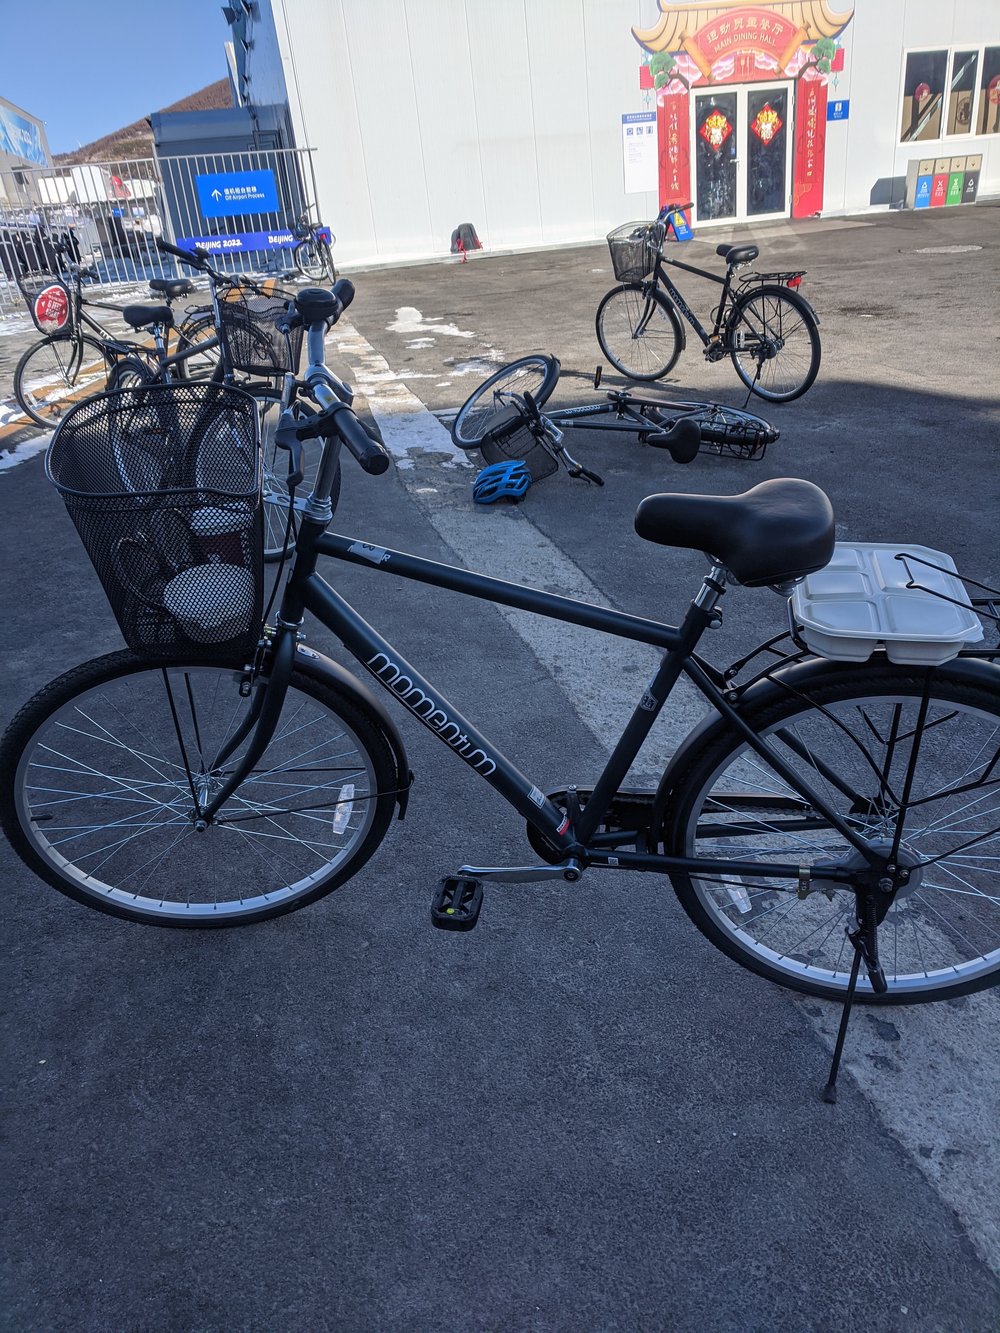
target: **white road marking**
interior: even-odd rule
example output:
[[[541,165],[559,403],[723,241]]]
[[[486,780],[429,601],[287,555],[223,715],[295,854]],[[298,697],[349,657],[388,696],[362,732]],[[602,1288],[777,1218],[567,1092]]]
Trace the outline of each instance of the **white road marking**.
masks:
[[[888,1130],[961,1221],[985,1263],[1000,1275],[1000,1006],[996,991],[952,1002],[884,1010],[856,1009],[847,1038],[841,1078],[850,1073]],[[453,449],[447,429],[402,384],[385,382],[385,359],[342,321],[332,340],[356,367],[360,386],[371,373],[370,405],[403,472],[402,480],[430,522],[467,568],[481,568],[488,549],[490,575],[558,590],[565,595],[605,605],[608,600],[566,554],[532,525],[528,508],[500,511],[455,504],[427,483],[427,470],[415,468],[422,454],[445,454],[445,467],[470,466],[469,458]],[[560,686],[578,717],[604,746],[622,731],[646,680],[637,663],[653,674],[656,650],[500,606],[496,608]],[[668,756],[705,710],[702,699],[683,681],[646,745],[661,759]],[[831,1051],[840,1007],[796,996],[798,1011]],[[658,772],[636,773],[632,779],[656,779]],[[816,1069],[817,1099],[825,1071]]]

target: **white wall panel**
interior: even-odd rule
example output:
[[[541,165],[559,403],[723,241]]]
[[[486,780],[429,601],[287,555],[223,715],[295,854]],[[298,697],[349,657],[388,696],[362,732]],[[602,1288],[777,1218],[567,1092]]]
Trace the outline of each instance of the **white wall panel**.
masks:
[[[485,245],[488,235],[479,124],[477,119],[465,0],[405,0],[404,10],[407,36],[412,56],[417,112],[427,190],[433,252],[448,251],[452,229],[461,223],[472,221]]]
[[[597,238],[622,221],[654,216],[658,191],[624,194],[621,115],[656,106],[637,86],[642,53],[629,29],[653,27],[660,13],[657,0],[271,0],[276,25],[259,24],[260,49],[250,55],[264,85],[277,87],[279,62],[285,73],[294,122],[317,151],[316,172],[322,210],[338,235],[337,256],[345,264],[447,253],[452,229],[463,221],[474,223],[486,246],[501,249]],[[878,182],[903,176],[912,157],[983,152],[980,195],[1000,192],[1000,136],[908,146],[898,144],[899,90],[905,48],[1000,42],[1000,0],[854,0],[855,17],[844,33],[846,67],[830,97],[851,100],[848,121],[827,123],[824,214],[865,211]]]
[[[476,116],[480,134],[487,231],[491,245],[504,247],[538,244],[541,239],[541,212],[539,198],[535,135],[523,0],[467,0],[466,9]]]

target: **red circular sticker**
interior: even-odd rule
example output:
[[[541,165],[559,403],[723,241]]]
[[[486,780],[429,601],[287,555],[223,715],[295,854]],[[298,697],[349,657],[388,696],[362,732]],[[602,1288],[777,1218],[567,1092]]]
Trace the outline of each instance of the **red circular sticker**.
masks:
[[[34,316],[39,326],[48,332],[57,332],[67,325],[69,317],[69,303],[67,291],[58,283],[45,288],[34,300]]]
[[[1000,104],[1000,75],[997,75],[989,82],[987,95],[989,102],[994,105]]]
[[[917,100],[920,101],[924,100],[930,94],[931,90],[930,85],[925,82],[918,85],[915,90],[914,95]]]

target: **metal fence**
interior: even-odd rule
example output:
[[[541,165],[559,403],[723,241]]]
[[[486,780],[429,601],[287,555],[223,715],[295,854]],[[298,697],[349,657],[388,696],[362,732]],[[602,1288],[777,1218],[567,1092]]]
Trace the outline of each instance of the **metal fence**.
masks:
[[[0,171],[0,320],[27,317],[16,282],[19,273],[57,272],[56,244],[67,244],[75,258],[97,271],[99,287],[128,294],[145,291],[149,278],[175,276],[178,268],[155,248],[155,238],[161,235],[177,244],[190,240],[210,250],[217,266],[232,271],[260,274],[287,272],[293,268],[294,224],[317,201],[311,149],[275,149],[124,160],[70,166]]]

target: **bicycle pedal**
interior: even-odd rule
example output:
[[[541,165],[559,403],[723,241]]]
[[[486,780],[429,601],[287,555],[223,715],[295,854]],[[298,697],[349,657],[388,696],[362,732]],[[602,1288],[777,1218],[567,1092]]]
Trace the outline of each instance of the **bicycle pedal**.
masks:
[[[483,901],[483,883],[474,877],[443,877],[432,901],[431,908],[431,923],[439,929],[457,931],[468,931],[473,929],[477,923]]]

